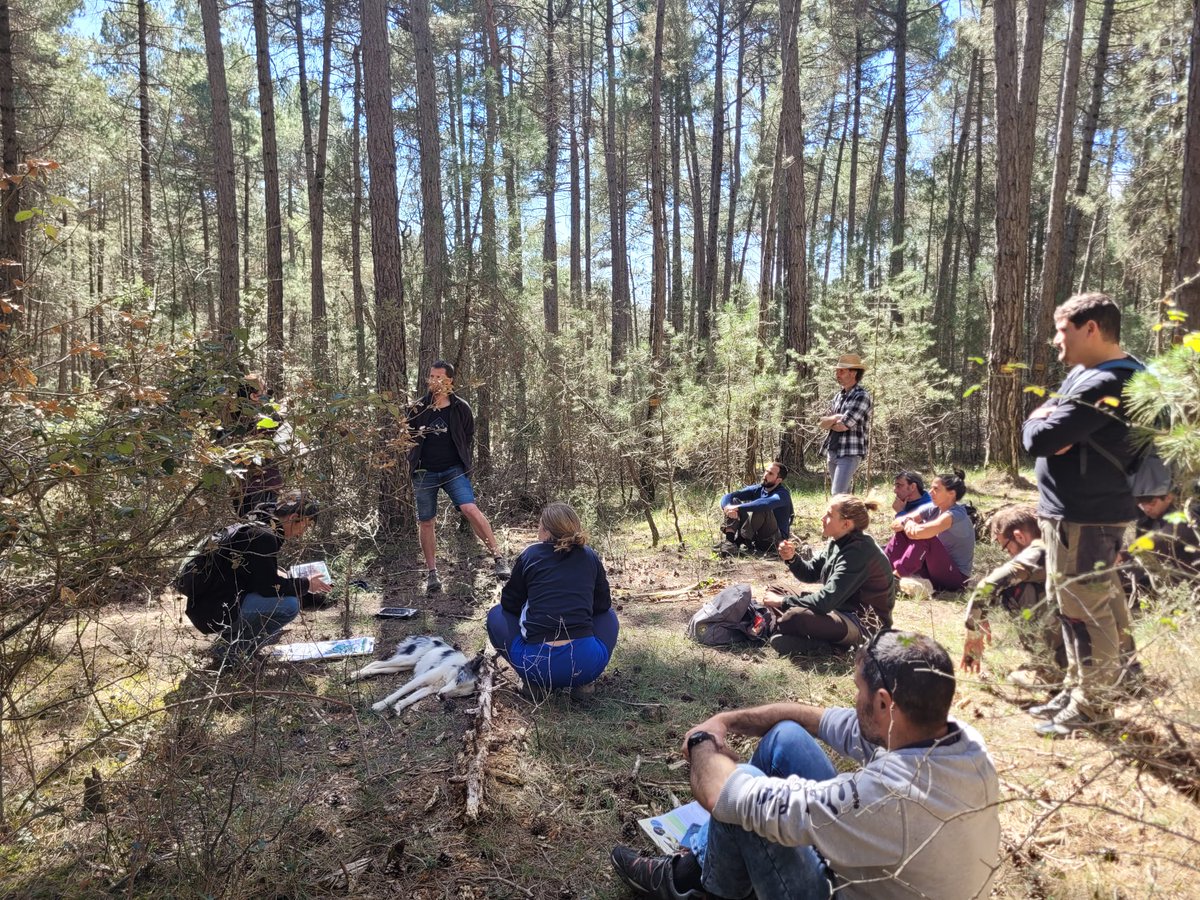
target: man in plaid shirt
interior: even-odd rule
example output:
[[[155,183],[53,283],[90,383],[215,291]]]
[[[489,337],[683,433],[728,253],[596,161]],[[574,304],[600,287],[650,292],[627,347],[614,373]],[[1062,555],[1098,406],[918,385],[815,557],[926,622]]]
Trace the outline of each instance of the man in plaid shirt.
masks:
[[[831,400],[828,413],[819,420],[820,427],[829,431],[822,447],[828,458],[832,495],[849,492],[854,474],[866,455],[868,447],[868,432],[872,401],[865,389],[859,384],[866,368],[858,354],[845,354],[838,358],[835,369],[835,377],[841,389]]]

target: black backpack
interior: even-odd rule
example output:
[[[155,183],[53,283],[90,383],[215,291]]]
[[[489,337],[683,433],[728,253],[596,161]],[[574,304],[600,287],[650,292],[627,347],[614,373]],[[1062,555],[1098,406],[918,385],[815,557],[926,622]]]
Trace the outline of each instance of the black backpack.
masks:
[[[221,549],[228,546],[242,529],[250,527],[247,523],[236,523],[217,530],[207,537],[195,547],[192,554],[183,565],[173,583],[173,588],[187,599],[185,613],[194,626],[203,634],[219,633],[228,622],[228,606],[230,602],[237,603],[237,597],[218,575],[220,565],[218,555]]]
[[[725,589],[709,600],[694,614],[688,625],[688,635],[699,643],[710,646],[721,646],[745,641],[758,642],[765,641],[769,633],[769,616],[766,608],[753,604],[750,585],[746,584],[736,584]]]

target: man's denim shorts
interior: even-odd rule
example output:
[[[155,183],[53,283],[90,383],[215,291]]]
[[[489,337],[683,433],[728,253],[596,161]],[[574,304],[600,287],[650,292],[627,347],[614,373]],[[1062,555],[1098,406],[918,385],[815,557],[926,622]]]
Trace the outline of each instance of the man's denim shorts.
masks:
[[[417,519],[422,522],[434,519],[437,512],[437,494],[439,489],[444,490],[454,505],[460,508],[466,504],[474,504],[476,500],[471,483],[462,466],[455,466],[447,470],[438,472],[419,470],[413,474],[413,485],[417,511]]]

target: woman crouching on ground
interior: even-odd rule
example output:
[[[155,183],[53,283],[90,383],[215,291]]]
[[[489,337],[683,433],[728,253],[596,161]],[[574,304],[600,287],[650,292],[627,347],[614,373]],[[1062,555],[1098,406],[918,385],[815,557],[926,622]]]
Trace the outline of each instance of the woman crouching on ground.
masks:
[[[849,494],[839,494],[832,497],[822,520],[823,535],[831,540],[826,548],[808,561],[801,559],[792,543],[785,541],[779,544],[779,554],[798,581],[822,583],[818,590],[778,600],[767,599],[764,604],[776,613],[771,646],[781,653],[802,653],[814,650],[853,646],[871,638],[879,630],[891,627],[897,584],[891,565],[876,542],[866,533],[870,513],[880,506]]]
[[[587,542],[587,536],[575,511],[568,504],[555,502],[545,507],[539,520],[538,542],[527,547],[514,562],[512,574],[502,589],[500,604],[489,611],[486,628],[492,645],[506,658],[534,696],[558,688],[571,688],[573,696],[585,695],[606,667],[616,643],[619,628],[603,563]]]

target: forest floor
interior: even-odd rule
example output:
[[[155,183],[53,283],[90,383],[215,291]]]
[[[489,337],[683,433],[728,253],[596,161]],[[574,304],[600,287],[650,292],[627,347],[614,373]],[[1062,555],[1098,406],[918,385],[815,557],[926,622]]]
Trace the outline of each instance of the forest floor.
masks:
[[[395,719],[369,710],[400,678],[345,684],[345,676],[366,660],[267,666],[247,675],[205,671],[206,645],[181,617],[181,603],[171,594],[79,617],[13,694],[40,715],[10,726],[3,745],[43,781],[39,789],[10,781],[4,801],[8,819],[27,823],[0,846],[0,896],[210,897],[615,898],[628,896],[609,870],[608,851],[615,842],[650,847],[636,821],[691,798],[679,740],[689,726],[724,708],[788,699],[827,705],[852,704],[851,657],[844,655],[790,661],[767,649],[714,650],[689,641],[685,625],[702,600],[735,581],[786,591],[796,584],[778,560],[716,558],[710,521],[698,511],[681,517],[686,546],[652,548],[642,521],[596,537],[607,564],[622,628],[619,645],[593,699],[579,702],[558,694],[536,705],[518,696],[513,672],[499,662],[482,818],[464,825],[463,737],[474,725],[476,699],[425,700]],[[1026,660],[1011,629],[999,619],[983,677],[960,677],[953,714],[984,733],[1001,779],[1004,858],[994,897],[1194,897],[1200,834],[1195,698],[1200,688],[1195,612],[1163,609],[1139,618],[1135,629],[1149,678],[1148,690],[1118,709],[1119,725],[1108,733],[1055,742],[1036,738],[1024,708],[1041,698],[1007,685],[1003,675]],[[443,594],[424,596],[415,552],[366,568],[373,590],[339,593],[339,607],[303,614],[283,642],[371,634],[381,657],[405,634],[437,633],[473,652],[486,645],[483,621],[499,590],[476,543],[442,519]],[[936,636],[959,661],[964,597],[948,595],[925,600],[899,599],[895,624]],[[984,510],[1032,495],[985,478],[972,483],[975,503]],[[821,496],[797,491],[797,534],[818,544]],[[413,620],[375,620],[375,609],[396,604],[420,608]],[[503,529],[514,552],[534,538],[530,522]],[[999,561],[999,549],[979,544],[976,573]],[[84,777],[100,777],[102,787],[85,788]],[[885,535],[882,515],[872,531]]]

